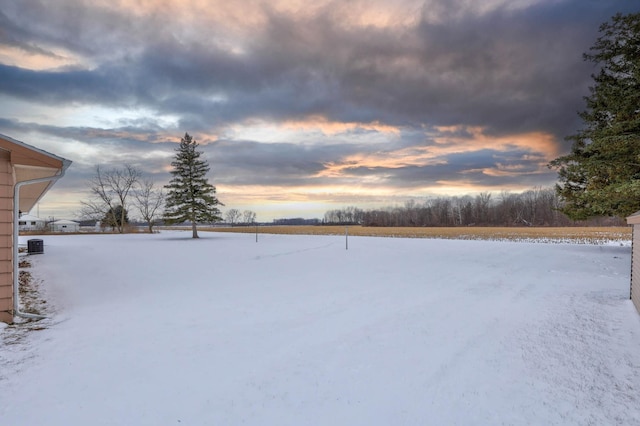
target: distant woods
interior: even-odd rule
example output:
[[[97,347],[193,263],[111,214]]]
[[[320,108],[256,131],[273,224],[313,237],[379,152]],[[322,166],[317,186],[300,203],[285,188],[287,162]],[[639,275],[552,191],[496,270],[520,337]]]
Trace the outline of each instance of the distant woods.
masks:
[[[369,210],[363,210],[356,207],[349,207],[327,211],[324,216],[323,224],[361,224],[365,226],[395,227],[430,226],[572,226],[578,225],[589,226],[625,225],[624,220],[620,218],[598,218],[577,222],[570,219],[560,211],[562,204],[559,197],[553,188],[537,188],[520,193],[503,192],[496,196],[486,192],[476,196],[448,197],[441,197],[425,200],[422,204],[411,199],[401,207],[391,207]]]

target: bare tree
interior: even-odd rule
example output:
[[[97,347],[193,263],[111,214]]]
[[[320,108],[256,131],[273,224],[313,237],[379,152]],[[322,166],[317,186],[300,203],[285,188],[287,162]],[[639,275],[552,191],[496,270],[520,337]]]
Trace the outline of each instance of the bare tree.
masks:
[[[149,233],[153,233],[153,226],[155,225],[155,221],[161,210],[164,204],[164,194],[161,188],[156,188],[154,182],[150,180],[145,180],[142,182],[138,182],[138,184],[133,192],[135,206],[138,210],[143,221],[147,221]]]
[[[108,222],[115,225],[116,229],[120,234],[124,232],[126,220],[126,210],[129,194],[140,178],[141,172],[133,166],[127,164],[121,169],[112,169],[107,171],[103,171],[100,166],[96,166],[96,173],[89,182],[89,188],[91,196],[89,200],[81,202],[83,207],[81,211],[84,216],[92,219],[101,220],[107,218]],[[117,213],[121,217],[116,217]]]
[[[225,217],[227,222],[232,225],[236,223],[241,219],[242,215],[240,211],[236,209],[231,209],[226,212]]]
[[[256,213],[252,211],[248,210],[245,210],[242,214],[243,223],[247,224],[251,224],[255,222],[256,220]]]
[[[488,225],[490,220],[489,213],[490,215],[491,199],[491,194],[488,192],[482,192],[476,196],[474,201],[477,218],[478,224],[483,225]]]

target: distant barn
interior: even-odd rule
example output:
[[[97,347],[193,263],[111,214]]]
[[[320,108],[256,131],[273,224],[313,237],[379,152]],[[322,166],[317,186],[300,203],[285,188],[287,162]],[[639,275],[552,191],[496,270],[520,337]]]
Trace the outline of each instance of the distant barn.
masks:
[[[56,232],[78,232],[80,228],[80,224],[78,222],[67,220],[58,220],[50,224],[51,231]]]
[[[631,284],[630,297],[638,311],[640,312],[640,212],[637,212],[627,218],[627,223],[633,226],[632,254],[631,277]]]

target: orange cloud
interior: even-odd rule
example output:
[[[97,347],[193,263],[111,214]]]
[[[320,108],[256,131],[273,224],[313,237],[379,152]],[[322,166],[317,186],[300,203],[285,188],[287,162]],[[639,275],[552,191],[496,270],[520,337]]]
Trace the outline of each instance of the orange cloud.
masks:
[[[326,135],[334,135],[355,130],[365,130],[374,131],[382,133],[388,133],[397,136],[401,133],[398,127],[383,124],[377,121],[367,123],[357,122],[342,122],[330,121],[325,117],[319,115],[309,116],[306,120],[290,120],[283,122],[281,126],[285,129],[297,131],[302,131],[317,130]]]
[[[498,163],[496,167],[477,170],[467,170],[466,173],[481,171],[488,176],[511,176],[520,174],[533,174],[547,172],[546,164],[558,156],[559,146],[552,135],[541,132],[536,132],[496,137],[486,135],[481,127],[466,128],[457,126],[435,128],[438,132],[432,132],[428,134],[436,145],[408,147],[395,150],[381,151],[375,153],[350,155],[338,162],[326,163],[324,170],[318,173],[317,177],[330,177],[335,178],[349,176],[349,169],[356,168],[400,168],[410,166],[416,166],[420,167],[447,164],[446,155],[484,150],[492,150],[500,152],[511,152],[514,148],[529,151],[519,159],[529,162],[529,165],[517,164],[504,164]],[[468,136],[459,136],[461,131],[465,131]]]
[[[34,52],[29,52],[23,49],[11,46],[0,46],[0,63],[7,65],[33,70],[49,70],[67,66],[79,66],[83,61],[78,57],[68,52],[57,49],[53,50],[48,54],[43,51],[38,53]]]
[[[347,135],[351,131],[364,130],[378,133],[386,140],[400,136],[400,128],[394,126],[386,125],[376,121],[367,123],[357,122],[341,122],[331,121],[322,116],[315,115],[303,120],[287,120],[279,123],[257,119],[251,119],[238,123],[231,124],[222,130],[222,137],[226,138],[252,140],[260,142],[288,142],[292,140],[300,140],[301,133],[309,133],[318,132],[325,136]]]
[[[445,126],[441,127],[435,127],[436,132],[430,134],[435,142],[442,146],[442,153],[455,152],[459,152],[460,147],[465,147],[464,151],[486,149],[492,149],[502,151],[506,151],[515,147],[542,154],[545,160],[550,161],[555,158],[560,154],[560,147],[554,136],[548,133],[540,132],[534,132],[503,136],[497,136],[485,135],[483,127],[459,126]],[[466,133],[470,135],[469,137],[459,136]]]
[[[338,198],[354,198],[376,196],[385,197],[397,194],[397,188],[381,185],[370,186],[347,184],[340,184],[297,186],[279,186],[271,185],[267,186],[253,185],[228,185],[224,184],[216,185],[218,196],[224,204],[243,205],[293,203],[301,203],[310,201],[321,202],[330,202]]]

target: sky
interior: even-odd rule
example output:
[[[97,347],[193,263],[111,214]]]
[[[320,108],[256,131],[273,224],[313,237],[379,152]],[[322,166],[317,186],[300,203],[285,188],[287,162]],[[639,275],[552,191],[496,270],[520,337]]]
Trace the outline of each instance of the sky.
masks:
[[[638,12],[640,2],[625,0],[442,0],[306,1],[104,0],[0,1],[0,133],[73,161],[72,166],[32,213],[45,217],[79,218],[81,201],[89,198],[88,182],[99,165],[104,171],[130,164],[161,187],[170,181],[171,162],[181,137],[188,132],[196,141],[211,169],[208,176],[225,208],[256,211],[258,222],[283,217],[322,217],[326,210],[351,206],[366,208],[401,205],[411,198],[421,203],[430,197],[512,192],[553,185],[558,174],[546,165],[571,147],[565,139],[583,126],[579,118],[596,66],[582,58],[598,36],[598,27],[616,13]]]

